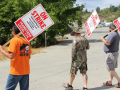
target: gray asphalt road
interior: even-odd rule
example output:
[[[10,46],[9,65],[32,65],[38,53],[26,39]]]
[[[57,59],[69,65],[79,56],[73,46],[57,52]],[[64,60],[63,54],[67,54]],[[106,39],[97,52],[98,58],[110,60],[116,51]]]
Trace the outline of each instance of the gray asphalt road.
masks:
[[[68,83],[70,78],[69,69],[70,71],[71,58],[71,54],[72,42],[73,36],[67,35],[68,39],[56,45],[51,46],[34,55],[32,55],[30,62],[31,67],[30,80],[30,89],[28,90],[68,90],[63,87],[62,88],[63,83]],[[120,90],[115,88],[114,87],[114,86],[111,87],[107,86],[102,86],[102,83],[108,80],[109,78],[109,74],[106,69],[105,64],[105,54],[103,51],[103,42],[101,42],[100,38],[106,34],[108,33],[108,28],[104,27],[106,28],[99,28],[95,29],[91,36],[89,37],[86,35],[90,43],[90,48],[87,52],[88,60],[88,71],[87,73],[89,78],[88,82],[88,86],[89,90]],[[0,61],[0,90],[4,90],[9,72],[10,62],[10,60]],[[83,80],[82,75],[78,72],[76,77],[73,83],[74,90],[78,90],[83,87]],[[118,67],[116,70],[120,77],[120,58],[119,56],[118,63]],[[117,80],[115,79],[113,79],[113,85],[115,85],[117,84]],[[16,89],[17,90],[19,90],[19,83]],[[85,32],[85,31],[83,28],[83,31],[82,36]]]

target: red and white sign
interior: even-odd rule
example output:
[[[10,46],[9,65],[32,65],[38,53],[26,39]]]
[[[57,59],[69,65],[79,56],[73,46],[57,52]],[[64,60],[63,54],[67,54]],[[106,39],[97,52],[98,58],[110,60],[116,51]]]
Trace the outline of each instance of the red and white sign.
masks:
[[[16,25],[22,33],[27,40],[28,41],[30,41],[44,31],[52,25],[54,24],[53,20],[52,20],[41,4],[40,4],[31,10],[26,14],[16,21],[15,22]]]
[[[113,22],[119,31],[120,31],[120,16],[119,18],[113,21]]]
[[[88,36],[90,36],[93,31],[99,23],[100,21],[99,17],[95,9],[94,11],[91,16],[90,16],[85,24],[85,26]]]

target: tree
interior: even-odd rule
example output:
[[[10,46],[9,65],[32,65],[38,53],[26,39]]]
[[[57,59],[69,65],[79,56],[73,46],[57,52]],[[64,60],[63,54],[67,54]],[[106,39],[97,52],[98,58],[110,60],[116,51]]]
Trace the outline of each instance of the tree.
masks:
[[[112,5],[110,5],[110,12],[116,12],[118,8]]]
[[[69,31],[69,29],[68,25],[72,24],[70,22],[78,19],[80,20],[81,11],[83,10],[84,5],[79,6],[75,7],[73,7],[73,4],[77,1],[75,0],[30,0],[32,1],[28,0],[3,0],[1,1],[0,2],[0,39],[1,37],[3,41],[0,41],[0,44],[4,44],[6,41],[10,39],[11,31],[12,26],[15,21],[19,18],[21,17],[37,5],[41,3],[42,5],[50,16],[54,22],[55,24],[46,30],[47,36],[47,44],[49,45],[54,43],[55,42],[55,38],[54,38],[56,34],[59,34],[63,36]],[[32,48],[33,47],[45,46],[44,45],[43,41],[44,43],[45,37],[44,32],[37,37],[31,41]],[[78,14],[77,11],[80,11]]]
[[[11,31],[13,30],[11,29],[15,21],[22,16],[31,9],[31,7],[30,9],[31,5],[29,1],[30,0],[5,0],[5,1],[3,0],[1,1],[0,2],[0,44],[3,44],[7,41],[12,37]]]
[[[119,7],[116,13],[116,18],[120,17],[120,7]]]
[[[88,11],[89,10],[85,9],[84,13],[88,13]]]
[[[110,12],[109,8],[106,8],[102,10],[100,14],[101,16],[105,18],[109,16]]]
[[[0,3],[0,44],[2,44],[6,42],[6,40],[8,40],[10,36],[10,29],[9,31],[12,21],[14,18],[10,11],[11,10],[12,11],[11,3],[12,4],[14,3],[11,1],[6,0],[4,1],[2,0]]]
[[[100,13],[100,7],[97,7],[96,9],[97,13]]]

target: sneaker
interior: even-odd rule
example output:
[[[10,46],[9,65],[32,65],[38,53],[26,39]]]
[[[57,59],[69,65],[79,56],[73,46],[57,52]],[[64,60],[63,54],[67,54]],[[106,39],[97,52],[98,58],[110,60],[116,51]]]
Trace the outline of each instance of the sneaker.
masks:
[[[116,88],[120,88],[120,84],[119,81],[117,86],[114,87]]]
[[[65,84],[62,86],[68,89],[73,89],[73,87],[72,86],[68,84],[66,86]]]

